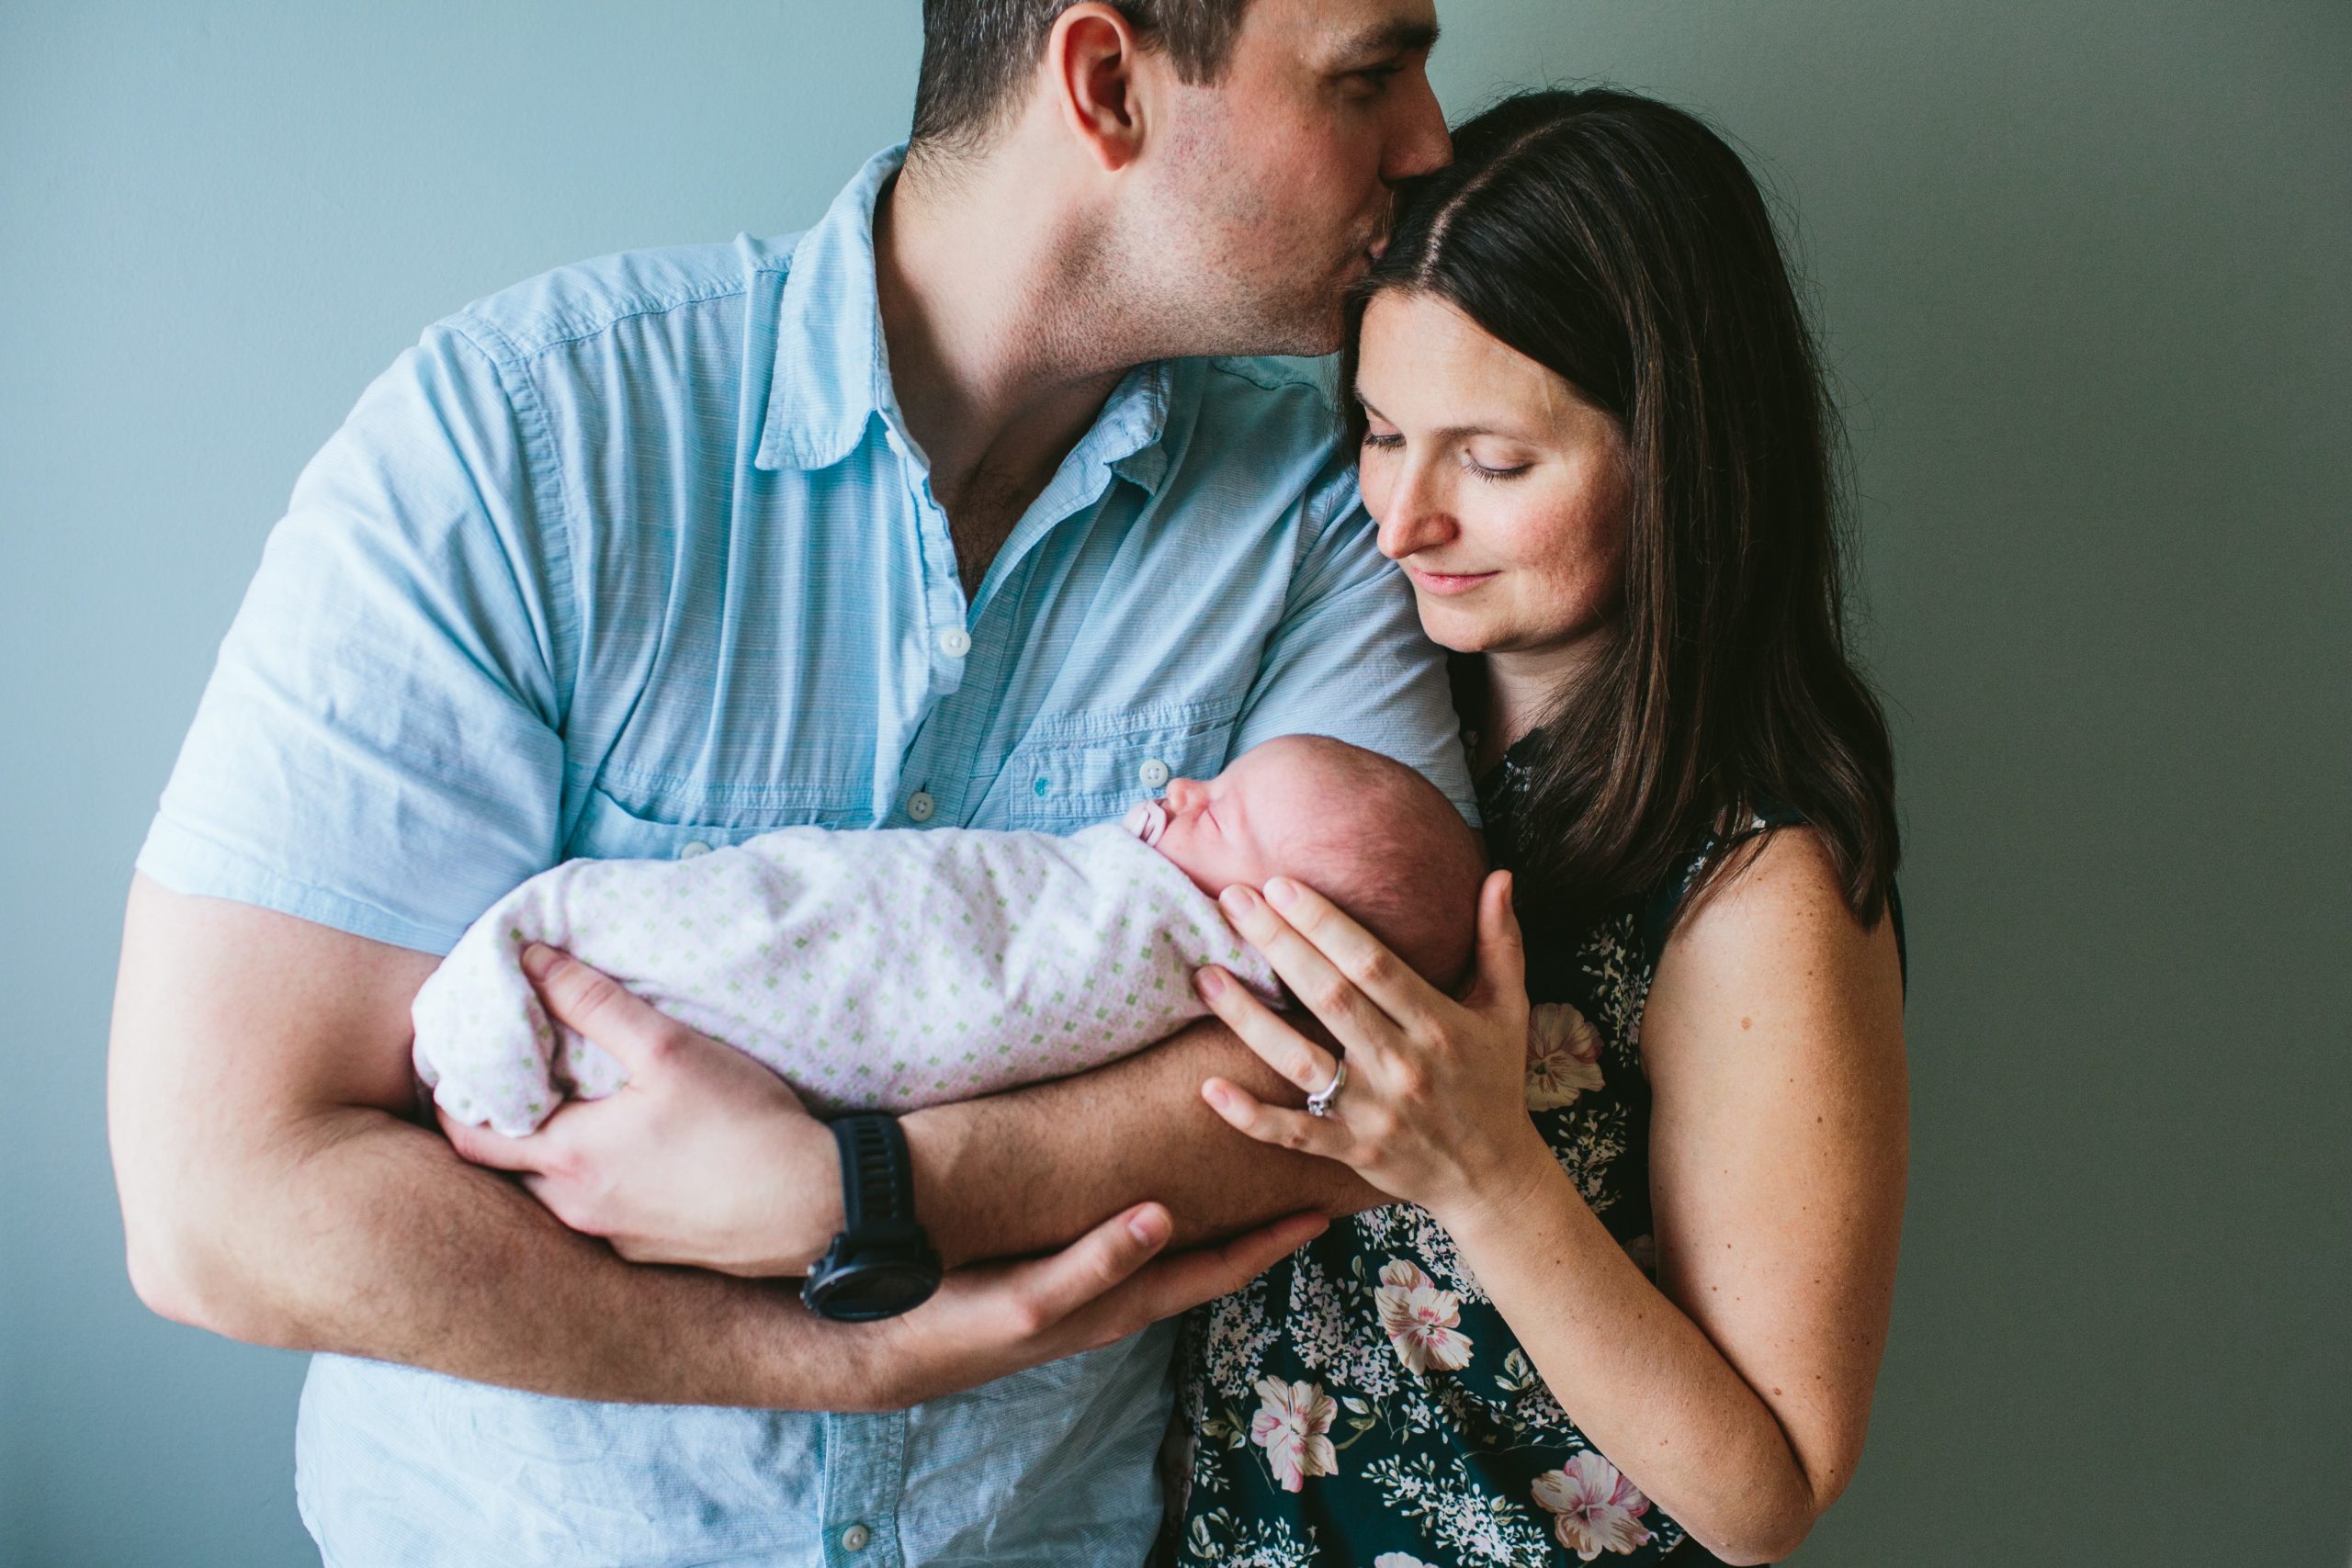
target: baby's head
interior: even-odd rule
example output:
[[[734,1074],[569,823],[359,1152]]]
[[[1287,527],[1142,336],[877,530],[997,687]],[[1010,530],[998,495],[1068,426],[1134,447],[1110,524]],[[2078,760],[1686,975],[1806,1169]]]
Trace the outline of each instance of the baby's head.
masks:
[[[1238,883],[1259,888],[1273,876],[1290,876],[1330,898],[1432,984],[1450,988],[1466,969],[1474,944],[1477,896],[1487,865],[1479,838],[1436,787],[1403,763],[1337,739],[1319,736],[1285,736],[1253,747],[1211,781],[1170,780],[1162,801],[1138,810],[1132,820],[1151,844],[1211,897]]]

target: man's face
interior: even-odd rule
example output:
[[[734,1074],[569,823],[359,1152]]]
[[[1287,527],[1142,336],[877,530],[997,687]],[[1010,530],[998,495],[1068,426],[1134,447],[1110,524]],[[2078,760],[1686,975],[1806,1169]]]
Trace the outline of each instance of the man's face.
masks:
[[[1395,183],[1443,165],[1451,157],[1450,139],[1424,68],[1437,28],[1432,0],[1250,0],[1222,77],[1196,87],[1180,84],[1165,61],[1164,115],[1154,131],[1153,177],[1140,189],[1130,257],[1140,292],[1171,312],[1168,324],[1190,354],[1325,354],[1340,345],[1342,296],[1386,240]]]

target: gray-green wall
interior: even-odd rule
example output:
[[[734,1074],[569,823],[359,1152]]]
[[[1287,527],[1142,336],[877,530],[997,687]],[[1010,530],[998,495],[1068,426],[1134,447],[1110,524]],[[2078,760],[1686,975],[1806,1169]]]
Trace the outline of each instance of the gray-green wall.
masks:
[[[1862,640],[1894,704],[1908,837],[1917,1156],[1897,1318],[1862,1475],[1802,1555],[1804,1564],[2344,1563],[2352,1546],[2352,1132],[2347,589],[2352,574],[2352,6],[2339,1],[1453,0],[1435,77],[1456,114],[1504,84],[1604,75],[1706,109],[1740,137],[1793,209],[1852,429],[1860,504]],[[914,1],[167,6],[15,0],[0,7],[0,1562],[262,1568],[314,1560],[292,1514],[288,1442],[300,1359],[227,1344],[146,1315],[125,1284],[101,1122],[105,1023],[127,869],[222,632],[294,475],[371,376],[433,318],[548,265],[617,248],[797,229],[906,118],[918,34]]]

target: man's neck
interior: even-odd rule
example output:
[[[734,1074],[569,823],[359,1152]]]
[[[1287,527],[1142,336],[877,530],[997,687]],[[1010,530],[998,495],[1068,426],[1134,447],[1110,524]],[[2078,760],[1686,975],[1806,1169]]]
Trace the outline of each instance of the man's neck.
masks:
[[[1098,413],[1123,373],[1144,355],[1127,355],[1080,222],[1053,203],[1054,180],[1004,160],[982,158],[950,169],[919,168],[892,182],[877,203],[875,230],[878,299],[894,388],[910,433],[930,461],[933,490],[954,522],[970,521],[981,535],[1007,531]]]

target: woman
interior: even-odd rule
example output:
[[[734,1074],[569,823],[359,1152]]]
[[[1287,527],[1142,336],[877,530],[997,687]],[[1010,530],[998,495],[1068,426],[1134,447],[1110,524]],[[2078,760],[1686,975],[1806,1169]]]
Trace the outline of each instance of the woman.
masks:
[[[1905,1123],[1890,747],[1880,712],[1843,650],[1832,507],[1830,425],[1813,351],[1759,194],[1735,153],[1695,118],[1651,100],[1599,91],[1521,96],[1462,128],[1455,164],[1419,189],[1356,300],[1350,354],[1364,499],[1434,640],[1458,652],[1459,686],[1498,871],[1487,888],[1478,976],[1460,1003],[1430,988],[1308,888],[1234,889],[1227,908],[1345,1050],[1340,1061],[1215,970],[1202,976],[1210,1005],[1279,1073],[1329,1102],[1326,1116],[1268,1107],[1222,1079],[1203,1086],[1211,1105],[1250,1136],[1339,1159],[1401,1203],[1355,1216],[1191,1321],[1184,1403],[1196,1438],[1178,1556],[1216,1562],[1522,1563],[1604,1557],[1762,1562],[1792,1551],[1853,1472],[1887,1324],[1904,1182]]]

